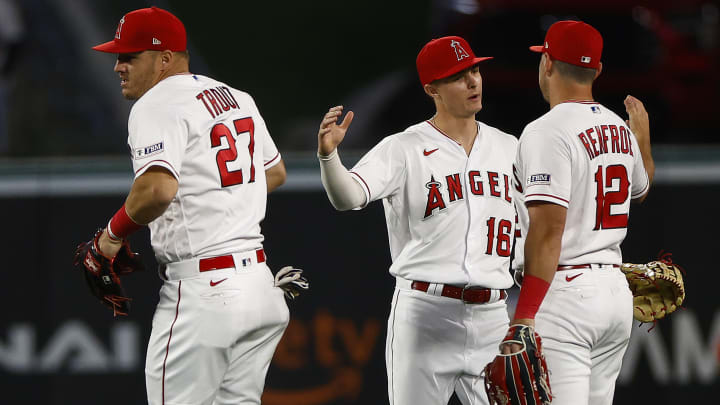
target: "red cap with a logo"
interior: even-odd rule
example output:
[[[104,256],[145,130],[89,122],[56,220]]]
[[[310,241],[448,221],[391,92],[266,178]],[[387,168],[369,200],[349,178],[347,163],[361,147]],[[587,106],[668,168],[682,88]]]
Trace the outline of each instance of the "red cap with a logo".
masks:
[[[176,16],[165,10],[155,7],[136,10],[128,13],[120,20],[113,40],[93,47],[94,50],[111,53],[131,53],[149,50],[156,50],[185,51],[187,47],[186,31],[184,25]]]
[[[492,59],[492,57],[476,57],[466,40],[457,36],[449,36],[431,40],[425,45],[417,56],[416,64],[420,80],[423,86],[433,81],[451,76],[476,64],[485,60]]]
[[[549,28],[546,34],[544,45],[531,46],[530,50],[536,52],[546,52],[554,59],[581,67],[598,69],[601,57],[603,45],[603,40],[601,34],[593,27],[581,21],[558,21]]]

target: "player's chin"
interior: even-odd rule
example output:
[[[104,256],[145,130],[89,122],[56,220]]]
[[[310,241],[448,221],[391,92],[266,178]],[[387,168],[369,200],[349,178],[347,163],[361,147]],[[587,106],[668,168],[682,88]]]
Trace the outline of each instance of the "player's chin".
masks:
[[[138,98],[136,94],[136,92],[134,92],[130,89],[126,88],[122,88],[121,92],[123,97],[128,100],[135,100]]]
[[[478,96],[478,97],[474,99],[470,98],[468,100],[468,109],[474,111],[475,113],[479,112],[482,108],[483,107],[482,103],[482,99]]]

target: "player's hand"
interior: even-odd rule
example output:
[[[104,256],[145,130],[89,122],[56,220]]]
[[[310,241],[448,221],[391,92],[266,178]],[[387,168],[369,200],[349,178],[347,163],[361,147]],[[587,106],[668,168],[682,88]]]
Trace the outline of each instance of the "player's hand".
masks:
[[[331,108],[324,116],[319,128],[318,137],[318,153],[323,156],[327,156],[331,154],[343,140],[349,126],[353,119],[354,115],[352,111],[348,111],[341,123],[338,125],[337,121],[342,114],[343,106],[336,106]]]
[[[646,145],[650,143],[650,138],[649,119],[648,114],[642,102],[636,98],[628,94],[624,102],[629,118],[626,122],[634,134],[636,138],[641,145]]]
[[[292,300],[298,297],[302,291],[308,290],[310,286],[308,280],[302,274],[304,270],[294,268],[291,266],[285,266],[276,273],[275,277],[274,286],[282,289],[286,298]]]
[[[516,353],[523,349],[523,345],[516,343],[502,343],[500,346],[500,350],[502,354],[511,354]],[[525,325],[535,328],[535,324],[534,319],[514,319],[511,323],[511,325]]]
[[[108,258],[112,258],[115,257],[122,246],[122,241],[116,241],[110,238],[107,233],[107,230],[103,230],[103,231],[98,240],[98,247],[102,255]]]

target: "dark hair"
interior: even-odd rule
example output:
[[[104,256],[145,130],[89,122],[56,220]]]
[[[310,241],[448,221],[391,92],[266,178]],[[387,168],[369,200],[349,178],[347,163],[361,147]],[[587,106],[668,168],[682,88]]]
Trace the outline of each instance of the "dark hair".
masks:
[[[174,52],[179,54],[188,60],[189,63],[190,55],[189,50],[183,50],[185,51],[180,51]]]
[[[554,59],[553,60],[553,67],[555,67],[560,75],[582,84],[591,84],[595,78],[597,70],[592,68],[586,68],[574,65]]]

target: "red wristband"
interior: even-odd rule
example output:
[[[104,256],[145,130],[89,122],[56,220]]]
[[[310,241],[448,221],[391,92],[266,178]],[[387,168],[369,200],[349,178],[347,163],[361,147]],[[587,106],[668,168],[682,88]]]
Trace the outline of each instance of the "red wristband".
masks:
[[[123,205],[110,220],[107,227],[108,236],[114,240],[121,240],[126,238],[127,236],[140,229],[143,225],[136,223],[133,219],[129,217],[126,211],[125,205]]]
[[[516,308],[514,319],[534,319],[545,296],[551,284],[540,278],[530,275],[525,275],[523,279],[520,294]]]

